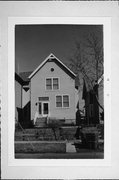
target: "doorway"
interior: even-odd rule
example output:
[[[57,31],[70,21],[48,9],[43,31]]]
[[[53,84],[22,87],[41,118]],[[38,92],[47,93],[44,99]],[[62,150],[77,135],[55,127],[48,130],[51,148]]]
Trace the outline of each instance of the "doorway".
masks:
[[[39,115],[43,116],[44,117],[49,115],[49,102],[39,102],[38,105],[38,109]]]

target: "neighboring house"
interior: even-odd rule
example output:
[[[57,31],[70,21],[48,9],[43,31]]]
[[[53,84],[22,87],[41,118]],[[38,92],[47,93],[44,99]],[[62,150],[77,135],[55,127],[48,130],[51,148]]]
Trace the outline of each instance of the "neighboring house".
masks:
[[[30,112],[30,84],[29,86],[30,80],[29,82],[28,76],[32,73],[30,72],[22,72],[19,74],[22,79],[24,82],[23,88],[22,91],[22,109],[24,120],[23,125],[24,127],[28,127],[30,125],[31,127]]]
[[[93,124],[95,125],[100,123],[100,117],[99,119],[100,113],[99,115],[100,109],[100,107],[102,111],[103,107],[103,85],[101,88],[101,83],[103,79],[103,75],[98,81],[98,82],[93,85],[93,87],[85,81],[84,82],[82,97],[83,100],[84,98],[85,104],[85,123],[88,124]]]
[[[15,75],[15,117],[16,121],[20,123],[22,127],[27,127],[31,124],[30,117],[30,96],[29,83],[28,81],[24,81],[16,72]]]
[[[104,79],[103,74],[100,79],[98,81],[99,86],[98,91],[99,102],[102,107],[104,108]],[[101,107],[100,109],[99,109],[101,113],[102,111]]]
[[[98,83],[99,83],[99,88],[98,88],[98,97],[99,97],[99,103],[101,105],[102,108],[99,108],[99,119],[100,119],[100,123],[104,123],[104,78],[102,74],[101,78],[100,78]],[[103,117],[100,116],[103,115]],[[103,109],[102,108],[103,108]]]
[[[75,101],[75,79],[76,75],[65,65],[55,56],[52,54],[50,54],[31,74],[29,77],[30,81],[30,90],[31,110],[31,120],[33,120],[36,114],[39,119],[41,119],[44,117],[48,117],[52,119],[64,119],[66,123],[73,121],[75,121],[75,114],[76,110]]]
[[[20,117],[19,118],[20,114],[18,113],[19,109],[22,109],[22,90],[24,83],[24,82],[16,72],[15,75],[15,121],[18,122]]]

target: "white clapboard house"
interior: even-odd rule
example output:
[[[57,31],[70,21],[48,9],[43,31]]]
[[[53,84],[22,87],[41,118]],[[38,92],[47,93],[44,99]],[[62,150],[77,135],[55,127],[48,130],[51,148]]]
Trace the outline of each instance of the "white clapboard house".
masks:
[[[29,74],[29,72],[24,74],[25,73],[21,73],[21,77],[25,83],[21,86],[23,87],[22,94],[22,103],[25,102],[25,104],[29,103],[23,114],[26,114],[24,118],[28,119],[36,124],[40,125],[45,120],[43,119],[52,120],[50,119],[57,120],[55,121],[60,120],[65,123],[75,123],[76,106],[78,101],[76,94],[75,83],[75,79],[76,75],[63,63],[55,56],[52,54],[50,54],[34,71]],[[27,90],[27,91],[24,90],[25,86]],[[23,104],[21,107],[24,108]],[[25,117],[28,116],[28,118]]]
[[[46,117],[49,119],[64,120],[65,123],[70,123],[75,121],[75,113],[76,109],[75,104],[75,79],[76,75],[65,65],[55,56],[52,54],[50,54],[30,75],[29,77],[30,81],[30,92],[31,112],[31,120],[33,120],[33,118],[36,122],[37,120],[42,121],[43,118]]]

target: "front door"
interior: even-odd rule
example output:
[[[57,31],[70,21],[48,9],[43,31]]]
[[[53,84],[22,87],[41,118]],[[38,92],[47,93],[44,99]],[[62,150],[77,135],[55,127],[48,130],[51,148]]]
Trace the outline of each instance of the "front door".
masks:
[[[43,115],[48,115],[49,114],[49,110],[48,103],[46,102],[41,103],[43,104]]]
[[[44,116],[48,116],[49,112],[49,102],[39,102],[38,104],[40,105],[38,106],[39,108],[38,107],[39,115]]]

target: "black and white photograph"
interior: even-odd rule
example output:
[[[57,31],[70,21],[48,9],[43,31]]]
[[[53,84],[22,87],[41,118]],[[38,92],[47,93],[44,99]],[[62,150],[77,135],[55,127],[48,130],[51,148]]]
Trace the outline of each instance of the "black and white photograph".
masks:
[[[14,124],[15,128],[14,137],[15,158],[18,159],[104,159],[104,65],[103,24],[89,24],[77,24],[79,25],[71,24],[22,24],[18,25],[15,25],[15,72],[14,76],[15,90],[15,113]]]
[[[1,150],[1,179],[119,179],[119,173],[118,169],[119,163],[119,138],[118,103],[119,91],[118,78],[119,68],[118,63],[119,55],[118,51],[119,43],[119,20],[118,2],[107,1],[96,1],[54,2],[3,2],[0,2],[0,59],[2,59],[0,89],[0,106]]]

